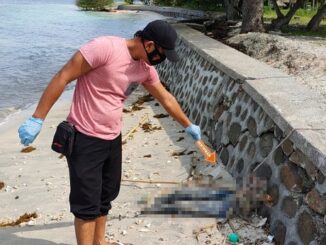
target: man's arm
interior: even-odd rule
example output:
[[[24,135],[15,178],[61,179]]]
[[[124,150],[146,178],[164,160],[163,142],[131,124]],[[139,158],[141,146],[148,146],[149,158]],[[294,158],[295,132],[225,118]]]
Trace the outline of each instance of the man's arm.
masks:
[[[32,117],[39,118],[44,120],[50,109],[60,96],[64,90],[65,86],[72,81],[85,74],[92,69],[90,65],[87,62],[78,50],[72,57],[62,68],[52,79],[43,93],[36,109]]]
[[[148,92],[160,102],[160,103],[171,116],[184,127],[186,128],[190,126],[192,124],[188,117],[185,114],[181,108],[179,104],[173,95],[168,92],[160,82],[159,82],[152,85],[145,84],[143,85]]]

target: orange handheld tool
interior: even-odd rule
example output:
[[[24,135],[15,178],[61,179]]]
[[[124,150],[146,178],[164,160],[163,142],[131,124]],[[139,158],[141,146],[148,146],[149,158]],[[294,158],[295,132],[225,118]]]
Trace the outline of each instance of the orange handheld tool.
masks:
[[[195,143],[201,152],[204,156],[206,161],[213,165],[217,164],[216,163],[216,152],[214,151],[206,145],[203,141],[204,140],[197,140]]]

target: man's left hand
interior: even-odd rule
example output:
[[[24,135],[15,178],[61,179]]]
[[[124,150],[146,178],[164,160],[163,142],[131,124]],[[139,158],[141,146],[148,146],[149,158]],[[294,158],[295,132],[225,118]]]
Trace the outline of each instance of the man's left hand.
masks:
[[[195,140],[196,140],[196,141],[201,139],[201,131],[199,126],[192,124],[186,128],[185,131],[187,133]]]

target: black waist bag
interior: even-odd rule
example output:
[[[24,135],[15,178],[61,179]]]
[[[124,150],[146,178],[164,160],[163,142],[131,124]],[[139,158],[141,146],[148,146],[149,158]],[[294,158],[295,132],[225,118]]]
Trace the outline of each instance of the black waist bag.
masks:
[[[54,135],[52,144],[51,146],[52,150],[68,157],[70,156],[73,150],[73,148],[75,137],[76,131],[73,125],[66,121],[62,121],[57,127],[56,131]]]

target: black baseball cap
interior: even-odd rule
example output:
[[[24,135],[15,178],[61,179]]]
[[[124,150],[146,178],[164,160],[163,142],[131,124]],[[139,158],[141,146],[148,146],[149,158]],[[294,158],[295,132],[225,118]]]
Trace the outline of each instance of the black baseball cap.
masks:
[[[164,49],[164,53],[168,60],[175,62],[179,60],[179,58],[175,50],[175,43],[177,38],[177,34],[175,30],[166,21],[160,20],[156,20],[151,22],[143,29],[142,33],[142,37],[147,40],[152,41],[153,41],[160,47]]]

